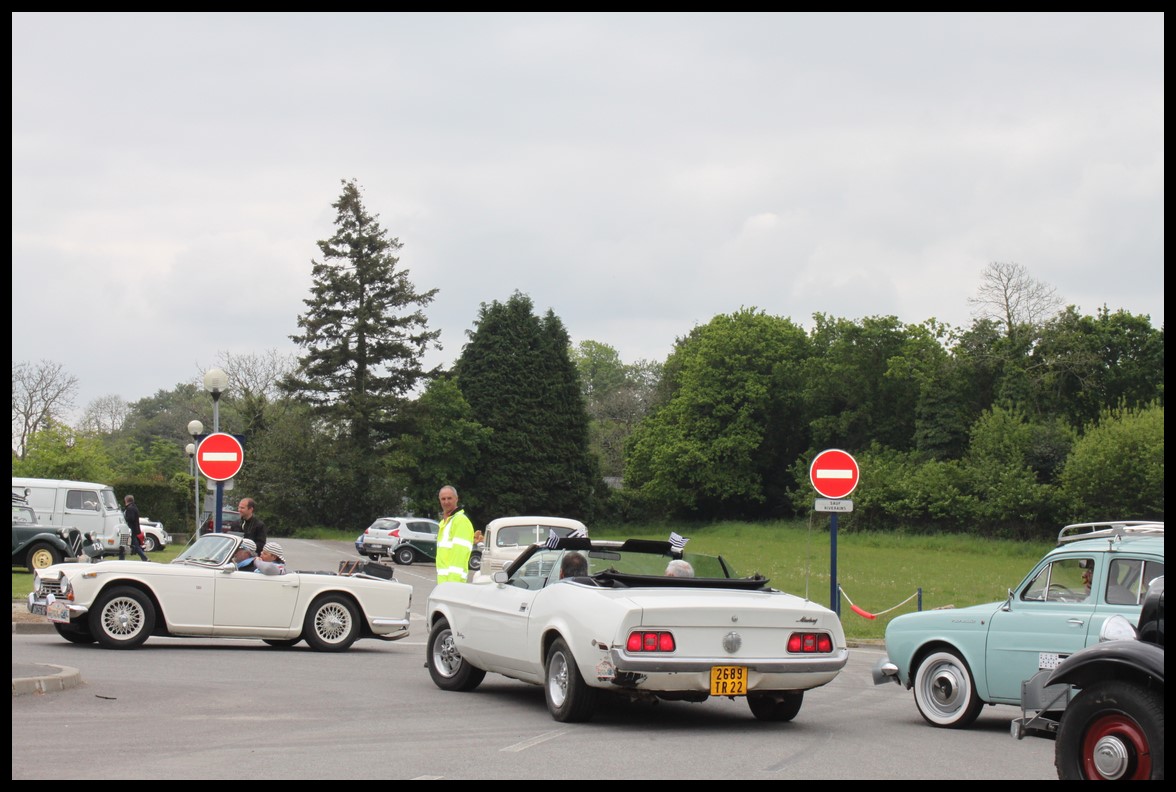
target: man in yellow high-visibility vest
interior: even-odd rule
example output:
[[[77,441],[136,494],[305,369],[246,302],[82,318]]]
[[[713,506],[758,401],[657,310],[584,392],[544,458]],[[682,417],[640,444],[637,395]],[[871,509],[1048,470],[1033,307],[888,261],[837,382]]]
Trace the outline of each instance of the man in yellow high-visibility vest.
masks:
[[[466,582],[468,578],[468,565],[474,543],[474,531],[472,523],[462,510],[458,509],[458,492],[452,485],[445,485],[439,491],[438,496],[442,514],[438,536],[436,558],[437,582]]]

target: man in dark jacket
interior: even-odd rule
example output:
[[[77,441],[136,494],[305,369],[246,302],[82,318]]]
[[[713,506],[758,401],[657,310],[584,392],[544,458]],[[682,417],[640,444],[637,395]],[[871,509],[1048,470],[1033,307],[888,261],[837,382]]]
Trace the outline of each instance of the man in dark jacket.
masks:
[[[137,553],[142,561],[149,561],[148,557],[145,552],[139,538],[141,533],[139,512],[135,504],[133,495],[126,495],[124,499],[125,509],[125,520],[131,532],[131,548],[133,552]],[[125,548],[119,543],[119,560],[125,560]]]
[[[242,498],[238,505],[238,510],[241,516],[241,530],[244,537],[252,540],[257,548],[264,548],[267,541],[266,528],[262,520],[255,515],[255,501],[251,498]]]

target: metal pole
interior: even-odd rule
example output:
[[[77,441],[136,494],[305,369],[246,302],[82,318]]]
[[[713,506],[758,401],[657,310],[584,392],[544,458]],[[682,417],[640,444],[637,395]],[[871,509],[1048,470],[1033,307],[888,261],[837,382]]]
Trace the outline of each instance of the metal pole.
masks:
[[[839,617],[841,614],[839,591],[837,572],[837,545],[838,517],[836,512],[831,512],[831,528],[830,532],[831,538],[831,608]]]
[[[223,504],[224,482],[219,479],[216,483],[215,512],[215,517],[214,530],[218,533],[222,531],[222,510]],[[214,405],[214,433],[219,432],[219,402],[220,392],[212,394]]]
[[[195,455],[193,454],[190,460],[194,479],[194,509],[195,531],[192,536],[199,538],[200,522],[200,478],[198,469],[195,462]]]

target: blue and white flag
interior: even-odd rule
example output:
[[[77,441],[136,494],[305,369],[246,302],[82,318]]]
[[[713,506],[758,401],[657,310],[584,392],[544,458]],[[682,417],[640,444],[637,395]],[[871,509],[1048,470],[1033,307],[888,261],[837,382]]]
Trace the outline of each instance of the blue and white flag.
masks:
[[[679,552],[683,550],[689,539],[682,536],[675,532],[671,532],[669,539],[672,549],[679,551]]]
[[[549,535],[544,546],[550,550],[556,548],[560,537],[556,533],[553,529],[549,529]]]

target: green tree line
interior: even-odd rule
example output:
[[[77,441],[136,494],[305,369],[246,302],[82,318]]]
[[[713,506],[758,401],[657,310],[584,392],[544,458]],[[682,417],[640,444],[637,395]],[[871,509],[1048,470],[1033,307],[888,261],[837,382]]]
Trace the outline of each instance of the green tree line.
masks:
[[[862,472],[852,512],[842,516],[843,530],[981,533],[1015,538],[1050,538],[1064,522],[1111,519],[1163,519],[1164,332],[1146,317],[1104,307],[1091,317],[1066,307],[1021,265],[994,261],[984,270],[972,325],[955,329],[932,318],[912,325],[888,315],[852,320],[815,313],[810,329],[752,306],[719,315],[679,336],[665,361],[623,362],[613,347],[591,340],[574,345],[555,311],[539,314],[526,292],[483,303],[451,368],[426,370],[423,357],[438,341],[426,311],[438,289],[418,289],[397,255],[401,245],[366,209],[357,183],[346,180],[337,201],[334,234],[318,243],[321,259],[311,261],[312,287],[292,337],[301,353],[288,359],[274,352],[220,356],[231,385],[219,401],[221,430],[246,436],[246,463],[229,497],[252,496],[275,536],[313,525],[358,531],[382,514],[435,512],[437,488],[454,483],[476,524],[510,513],[560,514],[598,523],[788,518],[812,512],[814,498],[807,467],[818,451],[837,447],[855,455]],[[197,382],[181,383],[128,405],[108,396],[90,405],[78,427],[59,420],[73,381],[56,363],[13,363],[13,474],[103,481],[135,496],[143,512],[177,530],[194,524],[192,462],[183,452],[189,420],[207,420],[210,401]]]

